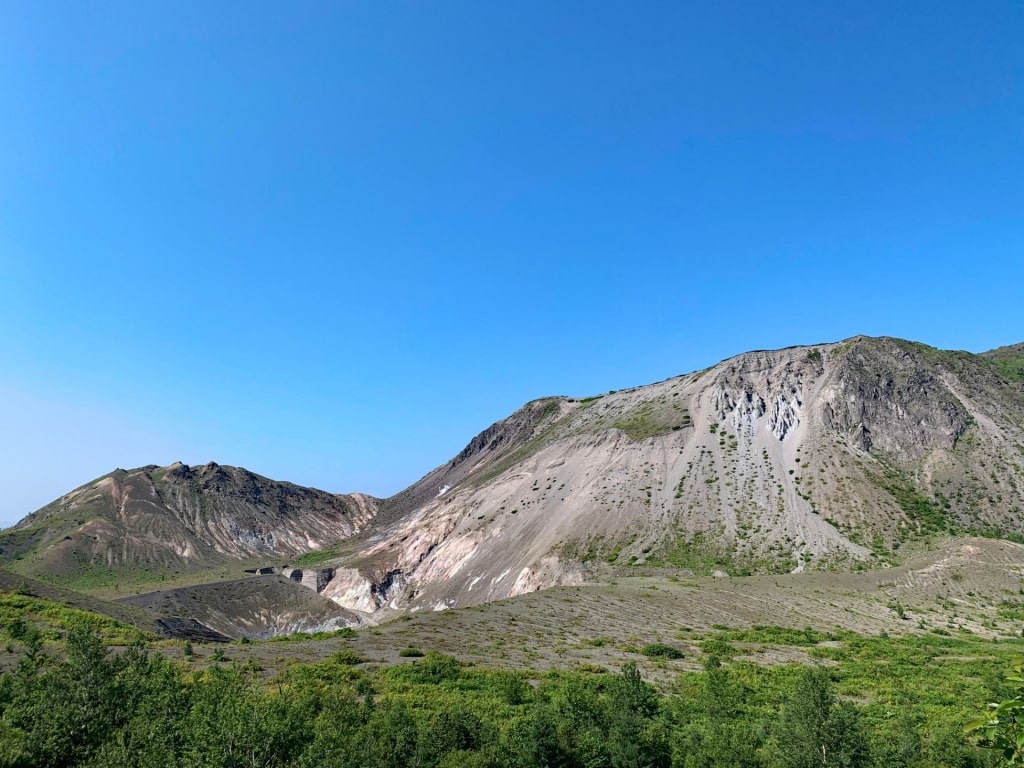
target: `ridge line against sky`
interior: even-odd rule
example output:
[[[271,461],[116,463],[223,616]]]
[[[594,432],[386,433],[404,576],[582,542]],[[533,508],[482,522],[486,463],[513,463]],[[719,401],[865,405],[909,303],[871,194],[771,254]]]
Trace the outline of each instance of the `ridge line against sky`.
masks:
[[[5,427],[0,524],[6,524],[115,466],[215,461],[326,490],[391,495],[457,453],[474,434],[534,398],[556,394],[580,396],[662,380],[746,351],[881,334],[977,352],[1024,340],[1019,294],[1024,278],[1024,8],[1015,2],[824,5],[817,3],[402,3],[204,4],[11,2],[0,9],[0,338],[0,421]]]

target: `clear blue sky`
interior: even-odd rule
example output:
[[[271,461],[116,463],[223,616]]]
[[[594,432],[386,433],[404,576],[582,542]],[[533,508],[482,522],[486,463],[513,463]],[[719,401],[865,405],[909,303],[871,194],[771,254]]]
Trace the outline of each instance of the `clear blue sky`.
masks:
[[[749,349],[836,340],[860,333],[908,337],[941,347],[979,351],[1024,339],[1024,6],[1019,2],[407,2],[311,3],[5,1],[0,9],[0,519],[4,525],[91,478],[118,467],[215,460],[332,491],[396,492],[457,452],[475,433],[532,398],[553,394],[584,395],[662,379]]]

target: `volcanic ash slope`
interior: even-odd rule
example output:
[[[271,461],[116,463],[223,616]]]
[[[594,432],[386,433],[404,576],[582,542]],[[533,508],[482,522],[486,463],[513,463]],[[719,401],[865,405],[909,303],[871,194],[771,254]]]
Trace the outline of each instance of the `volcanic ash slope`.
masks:
[[[642,387],[587,399],[551,398],[534,401],[476,437],[461,454],[385,504],[376,522],[379,527],[355,557],[342,561],[323,593],[349,609],[367,614],[473,605],[557,585],[580,583],[613,569],[630,565],[665,566],[681,571],[774,572],[886,562],[899,547],[929,534],[956,529],[1024,532],[1020,513],[1024,483],[1024,388],[982,356],[936,350],[913,342],[859,337],[841,343],[744,354],[705,370]]]

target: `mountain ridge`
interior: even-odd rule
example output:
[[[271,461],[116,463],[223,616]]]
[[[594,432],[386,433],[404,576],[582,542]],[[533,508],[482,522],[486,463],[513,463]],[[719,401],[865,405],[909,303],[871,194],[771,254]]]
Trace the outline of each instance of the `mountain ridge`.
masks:
[[[473,605],[561,584],[579,584],[641,567],[694,572],[754,573],[883,566],[930,538],[958,532],[1024,536],[1024,378],[1015,377],[1024,343],[976,355],[888,337],[857,336],[840,342],[741,353],[700,371],[589,398],[538,398],[480,432],[455,456],[391,498],[330,494],[274,481],[231,467],[145,467],[83,485],[0,535],[0,562],[35,575],[53,575],[66,530],[74,528],[73,545],[93,536],[87,552],[94,560],[113,533],[131,539],[128,520],[116,518],[119,482],[134,502],[154,494],[197,539],[191,552],[159,526],[150,528],[180,545],[174,556],[156,560],[184,571],[192,565],[300,559],[324,572],[303,582],[365,620],[377,621],[399,612]],[[205,523],[196,486],[246,525]],[[68,498],[76,493],[80,511],[93,499],[103,524],[68,526]],[[292,498],[291,507],[269,502]]]

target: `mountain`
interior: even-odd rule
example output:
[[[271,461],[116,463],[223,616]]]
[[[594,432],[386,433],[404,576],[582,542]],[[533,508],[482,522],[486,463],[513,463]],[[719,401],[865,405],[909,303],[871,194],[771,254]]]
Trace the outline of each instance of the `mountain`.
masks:
[[[584,399],[561,397],[536,400],[480,434],[456,457],[383,505],[377,533],[356,555],[341,561],[323,593],[357,611],[418,610],[477,604],[543,588],[606,577],[617,568],[665,568],[736,573],[796,571],[806,568],[858,569],[891,563],[900,552],[938,534],[976,532],[992,535],[1024,535],[1024,383],[1013,372],[1021,346],[980,356],[895,339],[858,337],[840,343],[745,353],[705,370],[646,386]]]
[[[271,481],[233,467],[176,465],[115,472],[52,503],[0,535],[0,563],[18,572],[84,583],[132,571],[148,577],[261,563],[369,622],[403,612],[480,604],[554,586],[606,580],[623,573],[779,573],[815,569],[860,570],[890,564],[949,535],[1024,536],[1024,344],[977,355],[888,338],[857,337],[843,342],[741,354],[707,369],[641,387],[586,398],[554,397],[536,400],[480,433],[455,457],[391,499],[335,495]],[[297,558],[304,570],[280,569]]]
[[[179,463],[166,467],[149,466],[132,470],[119,469],[73,491],[26,517],[12,528],[0,533],[0,563],[24,574],[38,576],[77,587],[109,587],[122,581],[157,582],[171,576],[213,569],[241,561],[290,558],[350,536],[365,527],[377,513],[377,500],[360,494],[344,496],[270,480],[240,468],[220,466],[212,462],[196,468]]]

